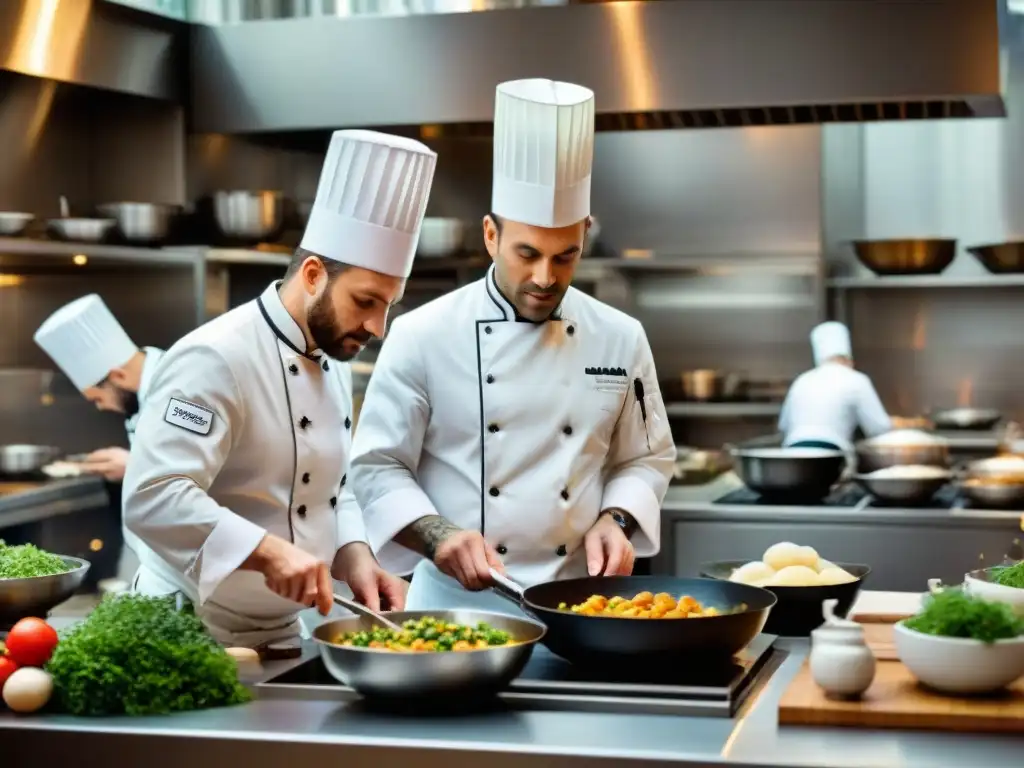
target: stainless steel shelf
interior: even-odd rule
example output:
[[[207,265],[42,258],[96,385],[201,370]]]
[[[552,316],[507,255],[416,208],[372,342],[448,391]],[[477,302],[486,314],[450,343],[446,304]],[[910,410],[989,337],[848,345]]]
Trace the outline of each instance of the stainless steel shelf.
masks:
[[[667,415],[671,418],[712,419],[747,418],[773,418],[778,416],[781,411],[781,403],[755,402],[675,402],[666,404]]]
[[[204,255],[207,263],[222,264],[242,264],[286,267],[290,263],[291,253],[282,253],[250,249],[224,248],[207,248]]]
[[[0,238],[0,256],[30,256],[42,259],[63,259],[78,256],[109,262],[119,262],[158,266],[163,265],[193,265],[202,253],[202,247],[150,248],[89,243],[73,243],[25,238]]]
[[[969,277],[948,277],[941,275],[900,276],[834,277],[829,279],[827,284],[831,288],[839,290],[866,289],[892,289],[977,288],[1024,287],[1024,274],[994,274]]]

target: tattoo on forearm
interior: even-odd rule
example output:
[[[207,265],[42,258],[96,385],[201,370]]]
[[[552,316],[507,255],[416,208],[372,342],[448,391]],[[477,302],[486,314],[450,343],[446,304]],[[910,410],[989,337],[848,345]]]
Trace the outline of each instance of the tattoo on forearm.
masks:
[[[462,529],[445,518],[439,515],[429,515],[415,521],[402,530],[395,538],[396,542],[432,560],[434,559],[437,549],[443,542]]]

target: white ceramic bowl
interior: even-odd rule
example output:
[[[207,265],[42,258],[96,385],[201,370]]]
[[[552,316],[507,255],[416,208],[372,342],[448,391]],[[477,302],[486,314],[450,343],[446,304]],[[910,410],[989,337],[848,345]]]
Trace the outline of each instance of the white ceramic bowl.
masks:
[[[964,590],[967,594],[993,602],[999,602],[1009,605],[1019,617],[1024,617],[1024,589],[1009,587],[990,581],[990,575],[991,569],[980,569],[966,574],[964,581]]]
[[[904,626],[905,621],[895,624],[894,636],[897,652],[901,661],[922,684],[941,692],[953,694],[977,694],[994,692],[1010,684],[1024,674],[1024,636],[988,644],[977,640],[936,636],[919,633]]]

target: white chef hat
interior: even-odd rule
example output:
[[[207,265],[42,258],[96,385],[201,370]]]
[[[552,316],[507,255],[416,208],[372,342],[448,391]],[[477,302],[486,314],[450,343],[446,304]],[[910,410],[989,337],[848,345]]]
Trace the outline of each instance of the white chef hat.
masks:
[[[436,153],[414,140],[366,130],[341,130],[333,133],[323,166],[315,199],[300,246],[325,258],[399,277],[407,277],[411,270],[436,164]]]
[[[543,79],[527,79],[502,83],[497,87],[495,107],[492,212],[499,216],[530,225],[552,228],[571,225],[589,216],[594,137],[594,92],[582,86]]]
[[[138,350],[136,346],[98,295],[90,294],[63,306],[46,319],[34,335],[34,340],[51,358],[80,391],[96,385],[106,378],[110,371],[127,363]]]
[[[831,358],[839,356],[847,357],[852,359],[852,350],[850,334],[846,326],[840,322],[830,321],[819,324],[811,331],[810,338],[815,364],[818,365]]]

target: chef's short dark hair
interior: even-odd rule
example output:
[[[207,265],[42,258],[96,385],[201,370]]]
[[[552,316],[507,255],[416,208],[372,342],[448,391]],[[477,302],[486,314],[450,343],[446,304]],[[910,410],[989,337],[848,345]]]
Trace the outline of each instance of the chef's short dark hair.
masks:
[[[306,249],[297,247],[294,252],[285,275],[286,280],[298,272],[305,260],[310,257],[318,258],[323,264],[327,273],[329,281],[333,281],[336,277],[348,269],[349,265],[332,259],[327,258]]]

